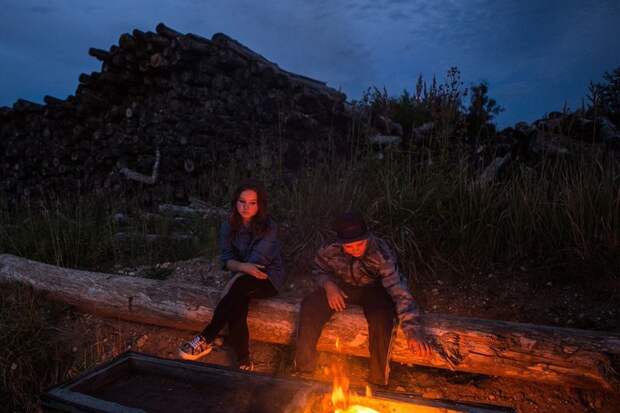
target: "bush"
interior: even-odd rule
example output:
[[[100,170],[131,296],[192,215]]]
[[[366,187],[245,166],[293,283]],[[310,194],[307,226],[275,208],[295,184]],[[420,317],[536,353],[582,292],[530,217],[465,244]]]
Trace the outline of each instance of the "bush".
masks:
[[[390,97],[385,89],[381,90],[375,87],[370,88],[363,93],[362,106],[369,111],[370,122],[380,116],[389,118],[403,126],[404,137],[411,137],[415,128],[429,122],[433,122],[433,129],[441,142],[458,137],[466,126],[467,135],[470,141],[477,141],[482,138],[495,136],[494,118],[504,110],[494,99],[488,96],[489,87],[487,83],[483,82],[468,89],[463,87],[460,72],[455,66],[448,70],[445,80],[440,85],[434,76],[429,86],[420,74],[417,80],[414,93],[405,89],[399,97]],[[470,104],[466,110],[463,104],[463,98],[470,96]]]
[[[606,72],[603,76],[604,83],[596,83],[590,82],[587,97],[589,104],[588,111],[590,115],[596,117],[601,115],[607,117],[617,125],[620,125],[620,66],[611,72]]]
[[[488,85],[485,81],[481,83],[471,87],[470,102],[466,117],[467,121],[467,133],[470,140],[477,142],[481,140],[488,140],[495,137],[495,127],[492,122],[496,116],[504,110],[494,99],[488,96]]]

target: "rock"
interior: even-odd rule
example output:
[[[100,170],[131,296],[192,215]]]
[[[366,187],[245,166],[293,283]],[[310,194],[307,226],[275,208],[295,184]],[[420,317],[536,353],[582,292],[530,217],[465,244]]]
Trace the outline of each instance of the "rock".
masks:
[[[382,147],[393,145],[397,145],[401,143],[402,140],[400,136],[390,135],[374,134],[368,138],[370,144],[376,145]]]
[[[498,177],[500,173],[511,160],[511,154],[509,153],[504,156],[497,158],[489,164],[474,183],[474,187],[485,186],[492,182]]]
[[[443,394],[438,390],[428,388],[430,389],[426,389],[422,394],[423,399],[424,398],[433,399],[439,399],[443,397]]]
[[[562,122],[563,120],[562,115],[555,117],[551,117],[552,114],[556,114],[559,112],[552,112],[547,119],[538,120],[535,123],[537,129],[547,132],[556,133],[561,133],[562,129]]]
[[[390,134],[399,136],[403,136],[403,128],[400,124],[396,122],[392,122],[390,132]]]
[[[128,224],[129,220],[128,216],[124,213],[120,213],[121,212],[114,214],[114,215],[113,219],[116,224],[120,226],[123,226]]]
[[[374,118],[373,127],[381,134],[390,134],[391,132],[391,121],[388,117],[381,115],[379,115]]]
[[[603,407],[603,403],[602,399],[598,396],[595,396],[594,399],[591,404],[595,409],[600,409]]]
[[[146,334],[137,339],[136,344],[137,347],[140,348],[144,347],[144,346],[148,340],[149,336]]]
[[[591,142],[597,138],[594,133],[599,128],[596,128],[596,123],[592,120],[579,116],[576,119],[576,125],[580,139],[587,142]],[[599,135],[598,139],[600,139]]]
[[[515,123],[514,129],[523,133],[527,133],[532,129],[528,123],[523,121],[522,121]]]
[[[563,157],[569,154],[569,150],[555,140],[550,139],[549,137],[539,131],[539,132],[533,140],[530,146],[531,151],[537,154],[544,155],[552,155],[558,157]]]
[[[422,144],[430,135],[434,127],[434,122],[428,122],[412,130],[412,136],[414,144]]]

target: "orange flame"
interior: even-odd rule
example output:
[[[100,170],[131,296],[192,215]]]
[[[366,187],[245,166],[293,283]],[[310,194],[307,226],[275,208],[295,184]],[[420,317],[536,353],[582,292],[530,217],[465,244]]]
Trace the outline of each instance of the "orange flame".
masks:
[[[349,386],[350,382],[345,372],[344,364],[339,360],[332,363],[331,370],[333,377],[333,388],[331,396],[332,405],[334,406],[334,413],[379,413],[375,410],[361,405],[349,405],[350,397]],[[371,398],[372,394],[370,388],[366,385],[366,396]],[[341,349],[339,337],[336,340],[336,348],[339,353]]]
[[[335,363],[332,365],[333,381],[333,388],[331,398],[333,406],[335,407],[337,412],[342,409],[346,408],[348,404],[349,398],[349,380],[345,373],[344,375],[343,366],[339,363]]]
[[[335,413],[380,413],[375,410],[371,408],[359,405],[353,405],[348,408],[349,409],[343,410],[338,410],[340,409],[335,410]]]

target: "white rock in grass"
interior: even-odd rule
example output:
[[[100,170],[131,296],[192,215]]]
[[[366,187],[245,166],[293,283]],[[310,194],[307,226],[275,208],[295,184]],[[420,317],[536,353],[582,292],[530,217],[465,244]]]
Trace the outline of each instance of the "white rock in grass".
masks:
[[[390,135],[377,134],[372,136],[368,138],[370,143],[373,144],[383,146],[398,144],[400,144],[401,140],[402,140],[400,136]]]

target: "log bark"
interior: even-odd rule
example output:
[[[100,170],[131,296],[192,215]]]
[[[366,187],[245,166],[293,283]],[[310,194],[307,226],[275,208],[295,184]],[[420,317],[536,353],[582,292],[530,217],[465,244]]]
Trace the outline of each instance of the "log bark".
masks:
[[[88,52],[90,56],[92,56],[101,61],[106,62],[110,60],[111,59],[111,55],[108,51],[96,48],[90,48]]]
[[[47,95],[43,97],[43,99],[45,103],[49,106],[60,106],[67,102],[64,100],[60,99],[53,96]]]
[[[398,330],[390,358],[397,362],[452,369],[460,371],[581,387],[600,387],[612,391],[620,391],[620,383],[612,361],[620,356],[620,334],[543,326],[529,324],[466,318],[427,313],[420,322],[434,351],[430,358],[423,358],[409,352],[402,331]],[[198,332],[209,321],[221,292],[204,287],[62,268],[10,255],[0,255],[0,282],[19,282],[48,293],[50,297],[75,306],[80,310],[104,316]],[[282,299],[252,300],[248,320],[251,339],[279,344],[291,344],[294,340],[299,303]],[[368,339],[367,324],[360,308],[352,306],[346,311],[336,314],[324,329],[317,347],[321,351],[336,352],[336,339],[340,340],[341,353],[368,358]]]
[[[157,33],[171,40],[175,39],[183,35],[179,32],[168,27],[163,23],[159,23],[156,27],[156,29]]]
[[[17,99],[17,100],[13,105],[13,110],[17,111],[18,112],[33,112],[40,111],[43,109],[43,105],[23,99]]]

